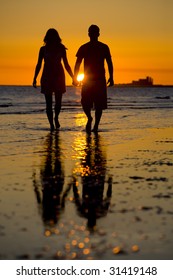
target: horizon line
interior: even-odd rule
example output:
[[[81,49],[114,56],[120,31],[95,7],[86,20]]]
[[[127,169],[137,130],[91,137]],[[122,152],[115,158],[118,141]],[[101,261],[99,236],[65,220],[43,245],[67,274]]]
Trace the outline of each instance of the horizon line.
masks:
[[[159,84],[145,85],[147,86],[143,85],[134,85],[131,83],[117,83],[113,85],[113,87],[118,86],[122,86],[137,87],[151,87],[162,86],[169,87],[173,87],[173,84]],[[0,84],[0,86],[22,86],[33,87],[32,85],[28,84]],[[70,85],[66,85],[66,87],[74,87],[76,86]],[[41,86],[39,85],[36,87],[38,88]]]

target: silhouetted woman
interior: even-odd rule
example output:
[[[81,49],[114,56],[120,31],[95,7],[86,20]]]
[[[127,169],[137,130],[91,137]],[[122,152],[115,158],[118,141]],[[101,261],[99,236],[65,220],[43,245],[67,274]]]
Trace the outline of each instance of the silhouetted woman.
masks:
[[[60,126],[58,118],[61,108],[62,94],[66,92],[65,79],[65,75],[62,63],[61,62],[63,61],[66,70],[73,80],[73,74],[67,58],[65,46],[61,43],[61,39],[56,29],[51,28],[47,32],[44,38],[45,45],[40,48],[38,60],[35,70],[35,73],[33,81],[33,86],[36,87],[38,82],[36,80],[41,68],[44,59],[44,66],[41,78],[41,93],[45,94],[46,106],[46,111],[50,126],[51,131],[53,131],[55,127],[54,126],[54,120],[55,124],[57,130]],[[55,117],[53,122],[52,96],[53,92],[55,95]]]

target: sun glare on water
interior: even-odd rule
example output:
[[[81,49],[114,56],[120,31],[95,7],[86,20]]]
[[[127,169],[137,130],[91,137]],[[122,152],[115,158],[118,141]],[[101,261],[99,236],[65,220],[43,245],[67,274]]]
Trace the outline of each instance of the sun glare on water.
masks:
[[[84,74],[82,73],[80,74],[78,74],[77,78],[78,82],[81,82],[84,78]]]

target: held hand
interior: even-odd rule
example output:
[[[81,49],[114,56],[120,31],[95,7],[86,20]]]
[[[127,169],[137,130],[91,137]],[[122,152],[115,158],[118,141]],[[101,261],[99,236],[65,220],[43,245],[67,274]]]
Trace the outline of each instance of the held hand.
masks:
[[[110,87],[114,85],[114,83],[113,78],[109,78],[107,83],[108,87]]]
[[[78,86],[79,85],[79,81],[78,83],[77,79],[73,79],[72,85],[73,84],[74,86]]]
[[[33,81],[33,87],[36,88],[37,88],[37,83],[35,78]]]

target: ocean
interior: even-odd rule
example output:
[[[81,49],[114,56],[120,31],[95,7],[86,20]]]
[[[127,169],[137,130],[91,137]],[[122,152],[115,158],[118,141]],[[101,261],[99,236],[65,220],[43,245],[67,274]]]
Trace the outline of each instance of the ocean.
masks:
[[[172,125],[173,113],[173,87],[135,87],[113,87],[108,89],[108,108],[105,112],[102,121],[104,127],[109,122],[109,118],[112,123],[112,114],[116,115],[114,121],[117,129],[123,129],[129,127],[127,121],[118,122],[117,120],[126,118],[127,119],[135,117],[139,120],[138,127],[154,127],[159,125],[167,126]],[[30,115],[40,115],[45,114],[45,102],[43,94],[41,94],[39,88],[35,89],[30,86],[0,86],[0,115],[12,116],[23,115]],[[71,87],[67,87],[67,92],[63,95],[62,110],[61,112],[63,120],[66,119],[67,115],[71,116],[77,113],[82,113],[82,110],[80,100],[80,88]],[[34,127],[40,128],[36,118],[32,117]],[[68,127],[68,129],[73,129],[73,127]],[[2,122],[0,126],[4,126]]]

